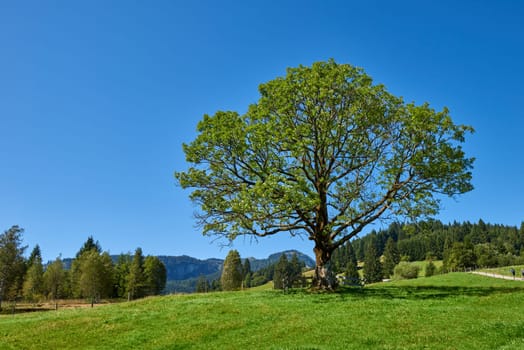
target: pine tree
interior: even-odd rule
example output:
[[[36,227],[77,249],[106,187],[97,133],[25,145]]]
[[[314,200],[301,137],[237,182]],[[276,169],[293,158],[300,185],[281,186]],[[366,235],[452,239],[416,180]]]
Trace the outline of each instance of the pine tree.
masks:
[[[243,287],[245,288],[249,288],[251,287],[251,283],[252,273],[249,259],[245,259],[244,261],[243,268]]]
[[[382,281],[382,269],[376,246],[376,238],[369,241],[365,251],[364,262],[364,277],[367,283],[373,283]]]
[[[425,273],[425,277],[430,277],[436,274],[436,271],[437,269],[435,265],[432,260],[429,260],[427,264],[426,263]]]
[[[27,301],[34,301],[40,297],[43,296],[44,290],[43,276],[44,272],[41,254],[40,249],[38,245],[36,245],[32,252],[28,261],[28,268],[25,277],[23,287],[23,294]]]
[[[134,299],[143,297],[145,294],[145,286],[144,263],[144,258],[142,252],[142,250],[139,246],[135,251],[131,264],[128,279],[127,292],[128,290],[128,299]]]
[[[5,298],[12,299],[18,296],[22,286],[23,278],[25,271],[25,261],[23,255],[24,252],[27,247],[21,245],[23,229],[15,225],[0,235],[0,311],[2,308],[2,300]]]
[[[358,263],[355,252],[350,242],[347,242],[346,245],[347,257],[347,261],[344,273],[347,281],[351,284],[360,283],[360,275],[358,271]]]
[[[210,291],[210,287],[209,283],[206,278],[202,275],[200,275],[198,281],[197,280],[196,291],[198,293],[206,293]]]
[[[290,282],[289,282],[291,287],[302,287],[305,283],[305,279],[304,279],[302,274],[302,270],[305,264],[298,259],[298,255],[294,252],[289,263],[290,267]]]
[[[115,265],[114,269],[115,287],[113,293],[115,297],[120,298],[127,298],[127,293],[128,281],[131,263],[132,259],[130,254],[120,254]]]
[[[164,264],[158,257],[154,256],[147,256],[144,261],[144,269],[146,292],[147,295],[159,295],[165,288],[167,277],[167,272],[166,268]]]
[[[224,262],[223,269],[220,282],[222,290],[227,291],[238,290],[241,288],[242,280],[243,280],[242,265],[241,259],[239,253],[235,250],[231,250],[228,254]]]
[[[66,296],[64,292],[64,286],[66,277],[62,261],[59,257],[54,262],[48,265],[43,275],[45,288],[48,296],[55,300]]]
[[[71,292],[74,297],[78,298],[82,297],[83,292],[80,283],[81,274],[80,267],[82,257],[92,251],[99,255],[102,253],[102,249],[98,241],[95,241],[93,237],[89,236],[76,254],[74,259],[72,263],[69,275],[71,288]]]
[[[93,249],[81,254],[79,258],[79,269],[80,275],[78,283],[79,290],[81,297],[91,298],[91,306],[101,298],[107,297],[111,296],[113,289],[113,267],[111,258],[107,252],[100,255],[96,249]]]
[[[102,249],[99,243],[99,242],[94,240],[93,236],[89,236],[87,240],[86,241],[77,253],[75,258],[79,258],[83,253],[93,250],[95,250],[100,254],[102,253]]]
[[[41,264],[42,263],[42,259],[41,252],[39,245],[37,244],[33,249],[31,252],[29,257],[27,261],[27,267],[28,269],[34,264],[35,260],[39,260]]]
[[[278,262],[275,267],[275,270],[273,278],[274,286],[275,289],[286,289],[291,287],[291,274],[292,274],[291,270],[290,265],[287,259],[286,254],[282,254]]]
[[[383,274],[386,279],[393,275],[395,266],[400,262],[400,254],[397,248],[396,242],[390,237],[387,241],[384,252]]]

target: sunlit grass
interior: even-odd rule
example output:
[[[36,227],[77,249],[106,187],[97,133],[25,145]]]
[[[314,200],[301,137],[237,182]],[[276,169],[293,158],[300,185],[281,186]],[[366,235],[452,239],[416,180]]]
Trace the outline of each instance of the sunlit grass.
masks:
[[[259,290],[159,297],[91,309],[63,310],[11,316],[0,316],[0,349],[420,349],[524,349],[524,319],[520,306],[524,299],[524,282],[500,280],[463,273],[456,273],[428,278],[377,284],[361,288],[348,288],[336,293],[316,293],[299,290],[288,291]]]
[[[501,267],[497,268],[481,269],[478,271],[486,272],[503,275],[508,276],[513,276],[510,270],[512,268],[514,269],[516,273],[516,277],[523,277],[521,272],[524,268],[524,265],[512,265],[514,266]]]

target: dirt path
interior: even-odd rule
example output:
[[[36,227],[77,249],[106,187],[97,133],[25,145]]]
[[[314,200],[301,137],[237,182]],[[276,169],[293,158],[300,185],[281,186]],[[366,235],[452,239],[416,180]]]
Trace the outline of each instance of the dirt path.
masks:
[[[524,281],[524,278],[508,276],[506,275],[497,274],[485,272],[475,271],[470,272],[473,274],[475,274],[489,277],[496,278],[509,280],[513,280]]]

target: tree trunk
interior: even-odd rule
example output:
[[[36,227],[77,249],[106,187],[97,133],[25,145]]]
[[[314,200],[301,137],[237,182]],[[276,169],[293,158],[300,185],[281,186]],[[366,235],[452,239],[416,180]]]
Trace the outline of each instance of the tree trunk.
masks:
[[[313,250],[315,254],[316,262],[315,273],[313,281],[313,288],[317,289],[322,290],[332,291],[336,289],[337,285],[337,281],[330,268],[329,263],[331,257],[331,253],[320,247],[316,246]]]

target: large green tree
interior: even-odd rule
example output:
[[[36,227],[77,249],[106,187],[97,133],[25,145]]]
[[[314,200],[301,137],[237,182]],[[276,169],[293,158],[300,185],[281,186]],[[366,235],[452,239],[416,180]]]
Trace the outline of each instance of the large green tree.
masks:
[[[154,256],[147,256],[144,261],[144,272],[146,292],[147,295],[159,295],[165,288],[166,283],[167,279],[167,272],[166,268],[164,264],[158,257]]]
[[[64,286],[66,282],[66,276],[62,260],[58,257],[52,263],[48,265],[44,273],[43,277],[44,281],[44,285],[48,296],[55,300],[65,296],[64,290]]]
[[[15,225],[0,235],[0,311],[2,307],[2,300],[5,298],[15,298],[20,292],[25,271],[25,261],[23,255],[24,252],[27,247],[22,245],[22,237],[23,229],[16,225]]]
[[[27,265],[27,269],[23,285],[23,294],[27,301],[34,301],[40,297],[44,295],[44,281],[43,277],[44,273],[44,268],[42,262],[41,252],[39,247],[40,246],[36,245],[29,257]]]
[[[128,290],[127,292],[129,275],[132,258],[130,254],[120,254],[116,262],[114,269],[115,286],[113,292],[114,296],[121,298],[128,298]]]
[[[244,115],[231,111],[218,111],[213,116],[205,115],[198,125],[196,139],[183,146],[187,161],[193,165],[186,171],[176,172],[175,176],[182,187],[194,189],[190,196],[201,208],[197,216],[205,234],[219,235],[232,240],[240,235],[269,236],[285,231],[293,235],[305,234],[313,243],[316,260],[315,285],[323,289],[332,289],[335,285],[328,267],[332,252],[377,220],[390,216],[416,217],[438,212],[440,194],[452,196],[471,190],[471,171],[473,159],[465,156],[460,144],[472,127],[454,124],[447,110],[436,111],[427,104],[406,103],[388,92],[383,85],[373,84],[372,80],[362,69],[330,60],[287,70],[287,75],[260,85],[260,98]]]
[[[140,247],[136,248],[130,267],[127,284],[127,289],[129,294],[128,299],[133,299],[140,298],[145,296],[146,288],[146,280],[144,272],[144,259],[142,249]]]
[[[84,252],[79,258],[80,262],[79,267],[80,271],[79,288],[82,297],[91,298],[91,306],[101,298],[107,297],[111,296],[113,289],[113,267],[110,255],[106,252],[99,254],[95,249]]]

